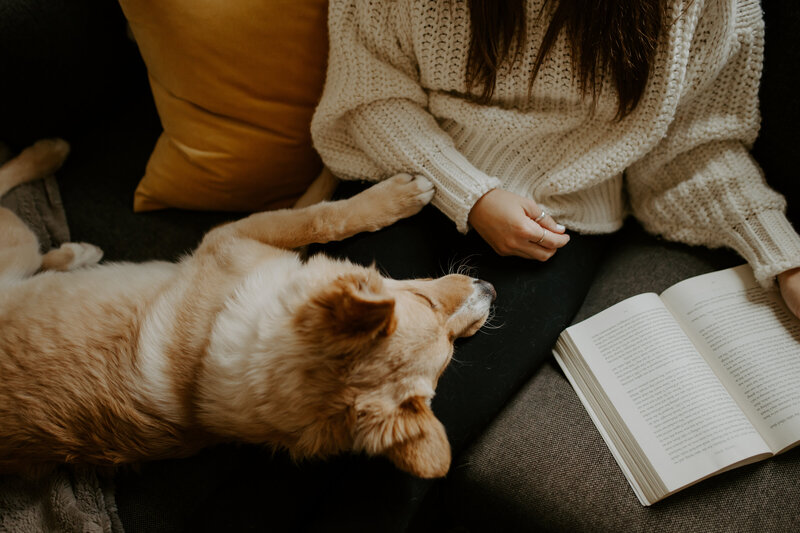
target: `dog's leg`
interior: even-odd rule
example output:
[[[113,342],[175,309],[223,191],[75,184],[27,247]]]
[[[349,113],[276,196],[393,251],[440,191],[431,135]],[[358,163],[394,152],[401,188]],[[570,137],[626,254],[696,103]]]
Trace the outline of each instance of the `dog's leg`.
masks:
[[[63,271],[72,270],[97,263],[102,257],[102,252],[98,247],[84,243],[65,243],[60,248],[52,250],[43,256],[39,253],[39,245],[37,237],[17,215],[8,209],[0,207],[0,281],[18,280],[32,275],[39,270],[56,270]]]
[[[299,209],[288,209],[254,214],[246,218],[212,230],[206,237],[198,250],[200,253],[224,239],[243,238],[257,240],[277,247],[291,249],[314,243],[323,243],[343,239],[364,231],[375,231],[416,213],[433,198],[434,190],[433,186],[426,178],[400,174],[379,183],[351,198],[332,202],[324,202]]]
[[[61,245],[60,248],[51,250],[42,257],[41,266],[41,270],[69,271],[96,264],[102,259],[103,253],[101,249],[96,246],[87,243],[75,242],[69,242]]]
[[[68,143],[61,139],[47,139],[39,141],[24,150],[17,156],[0,167],[0,197],[13,188],[20,184],[42,178],[55,172],[63,163],[69,153],[70,148]]]
[[[39,252],[39,244],[36,235],[13,212],[8,209],[0,207],[0,282],[25,278],[36,272],[40,267],[42,258]]]
[[[39,270],[70,270],[98,262],[102,256],[100,249],[92,245],[81,243],[66,243],[58,249],[53,250],[42,256],[39,251],[39,243],[34,233],[12,211],[0,207],[0,280],[25,278]],[[12,159],[0,166],[0,197],[18,185],[45,177],[56,171],[63,163],[69,153],[70,147],[66,141],[59,139],[45,139],[37,142]],[[4,145],[0,145],[0,152],[8,152]]]

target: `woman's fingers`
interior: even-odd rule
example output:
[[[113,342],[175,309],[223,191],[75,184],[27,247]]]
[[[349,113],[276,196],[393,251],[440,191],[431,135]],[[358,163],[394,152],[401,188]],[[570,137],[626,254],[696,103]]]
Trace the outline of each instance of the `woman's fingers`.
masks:
[[[528,233],[527,238],[528,243],[547,249],[555,249],[560,248],[567,244],[570,239],[569,235],[562,232],[556,232],[539,224],[534,222]]]
[[[796,316],[800,317],[800,268],[796,268],[780,273],[777,277],[781,294],[787,306]]]
[[[505,242],[501,242],[495,249],[500,255],[515,255],[530,259],[541,261],[547,260],[554,255],[557,249],[562,247],[568,243],[570,239],[569,235],[562,233],[557,233],[541,226],[528,218],[523,225],[507,235]]]
[[[469,223],[498,254],[504,256],[515,255],[530,259],[542,261],[548,260],[558,249],[569,242],[569,236],[565,233],[565,229],[539,208],[535,201],[520,196],[501,189],[493,189],[482,196],[471,209],[468,219]]]
[[[545,216],[539,223],[541,226],[547,228],[549,231],[560,234],[564,234],[565,228],[563,225],[559,224],[547,213]]]
[[[526,214],[536,223],[552,232],[560,234],[565,233],[565,228],[563,225],[559,224],[544,210],[537,205],[533,200],[529,200],[529,204],[525,207]]]

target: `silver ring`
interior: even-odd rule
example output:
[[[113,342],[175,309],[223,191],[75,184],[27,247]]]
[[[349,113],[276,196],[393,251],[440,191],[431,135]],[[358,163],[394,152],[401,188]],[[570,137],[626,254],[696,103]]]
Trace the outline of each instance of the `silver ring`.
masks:
[[[547,229],[543,228],[543,233],[540,239],[537,241],[536,242],[537,245],[542,243],[547,233]]]
[[[533,221],[538,223],[541,220],[546,216],[546,213],[543,209],[541,213],[538,217],[536,217]]]

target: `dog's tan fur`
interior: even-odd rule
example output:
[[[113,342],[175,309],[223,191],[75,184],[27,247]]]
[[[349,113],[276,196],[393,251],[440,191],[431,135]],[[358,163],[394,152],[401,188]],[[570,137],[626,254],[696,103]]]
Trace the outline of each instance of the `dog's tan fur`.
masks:
[[[295,458],[320,457],[350,451],[386,456],[399,467],[421,477],[443,476],[449,468],[450,450],[444,428],[429,409],[436,383],[452,355],[454,338],[473,334],[485,322],[493,295],[490,284],[455,274],[434,280],[393,280],[382,277],[376,270],[317,255],[304,262],[291,248],[345,238],[361,231],[376,230],[418,211],[433,196],[432,185],[423,179],[400,174],[348,200],[320,203],[297,209],[260,213],[209,231],[194,254],[179,263],[96,264],[102,253],[90,244],[70,243],[41,257],[34,235],[9,210],[0,210],[0,471],[23,471],[31,467],[69,462],[111,465],[192,454],[204,446],[225,441],[262,443],[287,449]],[[32,147],[0,169],[0,192],[50,172],[67,156],[63,144],[49,140]],[[308,203],[331,187],[318,186],[303,201]]]

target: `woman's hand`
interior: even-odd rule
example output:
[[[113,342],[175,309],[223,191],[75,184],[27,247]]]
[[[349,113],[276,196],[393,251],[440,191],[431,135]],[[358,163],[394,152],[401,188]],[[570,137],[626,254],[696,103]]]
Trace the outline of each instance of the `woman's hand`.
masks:
[[[493,189],[480,198],[471,209],[468,219],[469,223],[500,256],[514,255],[526,258],[544,261],[553,256],[557,249],[565,245],[569,240],[569,236],[565,234],[564,226],[557,224],[549,215],[539,218],[543,212],[534,201],[500,189]]]
[[[780,273],[777,277],[781,294],[787,306],[795,316],[800,317],[800,268],[796,268]]]

